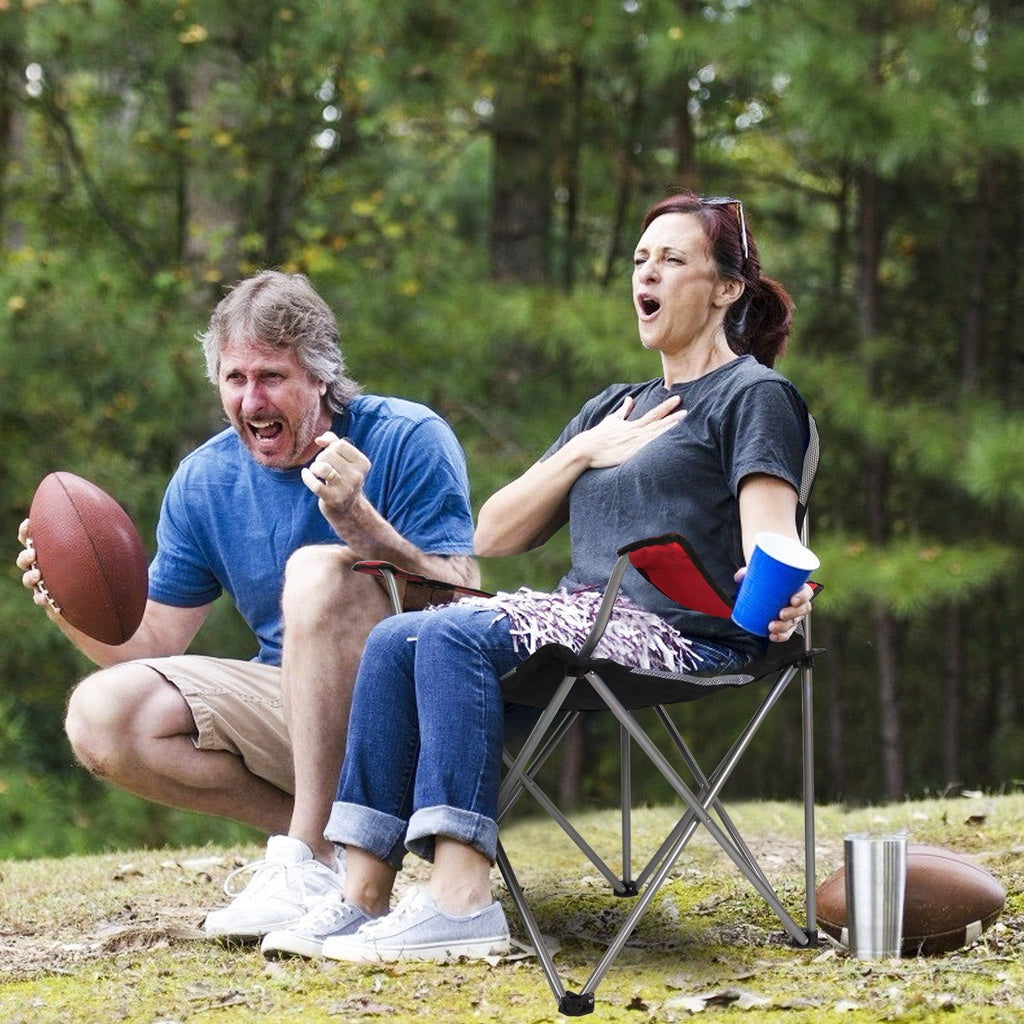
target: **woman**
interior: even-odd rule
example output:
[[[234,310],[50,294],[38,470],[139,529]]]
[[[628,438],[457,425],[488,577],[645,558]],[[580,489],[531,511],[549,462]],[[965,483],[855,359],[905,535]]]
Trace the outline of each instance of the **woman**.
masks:
[[[687,535],[723,588],[733,593],[758,531],[768,530],[796,537],[795,513],[807,431],[807,410],[793,386],[769,368],[786,343],[793,304],[780,285],[761,276],[758,254],[738,201],[682,193],[659,202],[648,211],[634,256],[633,295],[642,344],[660,355],[662,376],[644,384],[612,386],[586,404],[542,459],[484,503],[474,542],[480,556],[514,555],[543,543],[568,520],[572,539],[572,568],[554,596],[525,591],[392,617],[378,625],[369,638],[357,678],[342,780],[326,836],[347,848],[345,901],[330,901],[287,930],[266,935],[262,949],[359,961],[492,955],[508,948],[508,924],[488,885],[497,843],[496,807],[504,730],[500,677],[549,639],[578,644],[589,625],[578,612],[595,607],[619,545],[669,531]],[[599,653],[628,657],[643,637],[642,658],[655,667],[713,671],[748,662],[767,643],[723,620],[680,609],[631,571]],[[388,912],[392,886],[407,849],[433,862],[429,882]],[[804,587],[771,625],[770,640],[785,641],[810,609],[810,589]]]

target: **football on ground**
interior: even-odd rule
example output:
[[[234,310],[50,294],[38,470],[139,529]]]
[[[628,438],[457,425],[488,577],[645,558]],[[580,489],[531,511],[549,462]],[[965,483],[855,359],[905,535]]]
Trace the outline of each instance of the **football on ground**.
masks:
[[[903,921],[902,956],[912,956],[948,952],[970,944],[992,925],[1005,905],[1006,895],[1002,885],[970,857],[940,847],[921,844],[909,844],[907,850],[906,882]],[[840,943],[847,944],[847,918],[844,868],[840,868],[821,883],[817,890],[817,920],[820,927]]]
[[[135,524],[115,499],[93,483],[71,473],[60,471],[48,474],[38,485],[30,506],[29,529],[43,586],[52,606],[72,625],[92,638],[111,645],[123,644],[135,633],[144,614],[148,592],[147,555]]]

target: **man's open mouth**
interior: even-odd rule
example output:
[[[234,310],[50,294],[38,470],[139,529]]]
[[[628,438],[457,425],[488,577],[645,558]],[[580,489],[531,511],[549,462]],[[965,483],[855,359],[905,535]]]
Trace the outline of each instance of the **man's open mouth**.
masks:
[[[255,438],[262,441],[272,440],[278,437],[283,431],[283,424],[277,420],[271,420],[267,421],[248,421],[248,428]]]

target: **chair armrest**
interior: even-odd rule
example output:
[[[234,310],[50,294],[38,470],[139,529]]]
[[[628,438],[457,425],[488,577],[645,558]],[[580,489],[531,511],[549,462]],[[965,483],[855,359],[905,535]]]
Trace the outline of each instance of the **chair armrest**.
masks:
[[[687,539],[678,534],[672,533],[636,541],[620,549],[618,555],[626,555],[633,566],[647,581],[680,606],[720,618],[729,618],[732,612],[732,603],[721,587],[711,576],[695,549]]]
[[[465,596],[488,598],[495,595],[488,592],[432,579],[400,568],[389,562],[377,560],[364,560],[353,564],[352,570],[381,579],[389,595],[394,613],[422,610],[430,605],[446,604]],[[607,626],[622,577],[628,565],[626,558],[620,556],[613,571],[595,622],[579,653],[584,657],[588,657],[597,645]],[[404,593],[399,590],[398,582],[404,583]]]
[[[680,606],[720,618],[729,618],[732,612],[732,603],[721,587],[712,577],[692,544],[682,535],[671,533],[636,541],[619,549],[618,554],[627,556],[630,562],[645,579]],[[813,592],[812,601],[823,588],[823,584],[809,580]]]
[[[394,612],[421,610],[431,605],[445,604],[464,596],[491,597],[490,593],[445,581],[435,580],[400,568],[389,562],[377,560],[366,560],[355,563],[351,568],[355,571],[376,577],[382,580],[391,600]],[[397,587],[399,581],[404,584],[404,588]]]

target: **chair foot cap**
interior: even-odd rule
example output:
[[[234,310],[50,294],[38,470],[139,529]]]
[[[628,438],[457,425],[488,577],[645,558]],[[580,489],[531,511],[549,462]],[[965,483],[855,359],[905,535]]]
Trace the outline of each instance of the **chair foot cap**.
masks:
[[[595,1001],[593,993],[582,993],[566,992],[559,1001],[559,1012],[567,1016],[581,1016],[594,1012]]]

